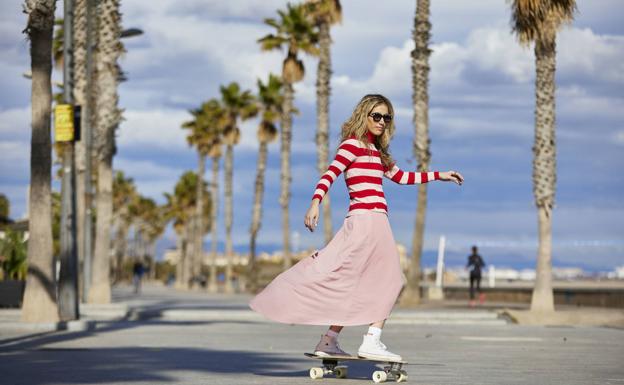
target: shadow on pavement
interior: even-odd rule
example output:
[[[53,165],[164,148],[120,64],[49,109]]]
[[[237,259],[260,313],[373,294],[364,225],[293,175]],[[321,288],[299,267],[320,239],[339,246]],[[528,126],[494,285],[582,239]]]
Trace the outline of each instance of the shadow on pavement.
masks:
[[[288,358],[267,352],[225,351],[191,348],[126,347],[122,348],[44,348],[0,353],[0,371],[4,379],[19,379],[21,374],[26,382],[33,385],[56,384],[85,384],[107,382],[158,382],[177,381],[175,372],[197,372],[202,378],[200,383],[209,383],[210,378],[223,374],[253,374],[266,376],[299,377],[307,373],[303,371],[289,371],[292,362],[300,362],[304,359]]]

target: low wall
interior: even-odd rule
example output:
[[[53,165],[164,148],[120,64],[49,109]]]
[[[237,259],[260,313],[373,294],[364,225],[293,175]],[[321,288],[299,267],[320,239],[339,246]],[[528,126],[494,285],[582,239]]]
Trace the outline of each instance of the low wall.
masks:
[[[624,308],[624,288],[608,287],[604,288],[598,287],[556,287],[553,289],[555,305],[588,306],[597,307]],[[533,287],[482,287],[482,292],[486,294],[487,301],[497,302],[530,303]],[[443,288],[445,299],[454,300],[469,300],[469,287],[461,285],[449,285]]]

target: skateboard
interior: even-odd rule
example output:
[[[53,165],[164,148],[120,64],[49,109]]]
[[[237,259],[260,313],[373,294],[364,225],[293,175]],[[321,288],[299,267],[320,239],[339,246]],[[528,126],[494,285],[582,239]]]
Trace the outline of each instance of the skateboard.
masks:
[[[322,360],[322,367],[315,367],[311,368],[309,374],[312,379],[319,379],[328,374],[332,374],[337,378],[347,378],[348,368],[344,365],[338,365],[339,362],[354,361],[369,361],[375,363],[379,363],[386,364],[383,370],[374,371],[372,375],[372,380],[376,383],[384,382],[389,380],[399,382],[405,382],[408,378],[407,372],[401,368],[407,361],[393,361],[363,358],[356,356],[319,356],[312,353],[303,353],[307,357]]]

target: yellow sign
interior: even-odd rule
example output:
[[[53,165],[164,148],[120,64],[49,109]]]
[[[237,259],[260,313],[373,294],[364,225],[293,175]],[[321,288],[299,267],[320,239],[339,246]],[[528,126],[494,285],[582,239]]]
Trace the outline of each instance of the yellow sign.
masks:
[[[73,106],[68,104],[60,104],[55,106],[55,118],[54,122],[55,130],[55,142],[69,142],[74,140],[74,119]]]

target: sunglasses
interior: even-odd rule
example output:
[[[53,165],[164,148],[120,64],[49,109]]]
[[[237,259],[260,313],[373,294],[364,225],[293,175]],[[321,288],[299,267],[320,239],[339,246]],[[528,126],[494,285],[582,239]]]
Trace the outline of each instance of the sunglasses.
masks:
[[[369,114],[370,118],[371,116],[374,122],[379,122],[383,117],[384,122],[387,123],[391,122],[393,117],[389,114],[383,114],[376,112]]]

